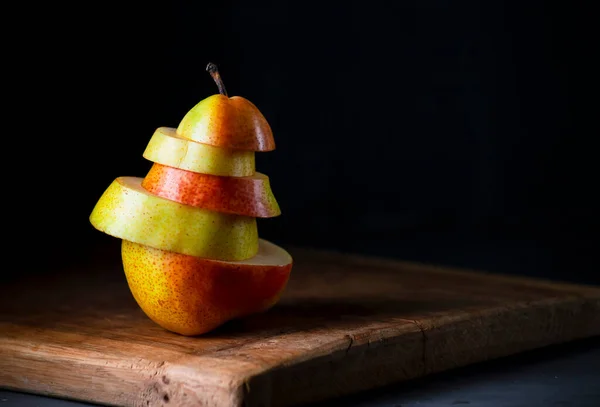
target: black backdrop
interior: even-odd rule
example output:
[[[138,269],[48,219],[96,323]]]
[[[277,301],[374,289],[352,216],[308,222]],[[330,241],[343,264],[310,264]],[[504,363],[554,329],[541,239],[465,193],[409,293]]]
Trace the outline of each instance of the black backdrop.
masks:
[[[268,175],[283,212],[281,217],[259,221],[259,234],[283,245],[301,245],[556,278],[599,282],[596,231],[599,225],[595,139],[598,135],[595,83],[596,19],[583,2],[514,1],[294,1],[240,1],[128,3],[102,2],[25,6],[7,42],[15,55],[5,60],[16,76],[5,75],[5,87],[15,89],[14,114],[5,118],[18,128],[4,152],[13,160],[9,168],[27,169],[26,178],[5,176],[5,184],[16,187],[16,196],[8,194],[8,237],[29,260],[9,269],[21,273],[46,270],[88,256],[93,245],[114,240],[92,228],[87,218],[100,194],[117,175],[144,175],[151,165],[141,155],[156,126],[174,126],[194,104],[218,90],[204,69],[208,61],[218,64],[230,95],[246,96],[259,107],[274,129],[277,150],[257,155],[257,169]]]

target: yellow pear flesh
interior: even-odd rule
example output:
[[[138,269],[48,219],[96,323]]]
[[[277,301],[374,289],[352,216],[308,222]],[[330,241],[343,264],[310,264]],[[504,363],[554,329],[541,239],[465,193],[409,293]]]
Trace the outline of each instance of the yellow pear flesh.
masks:
[[[254,217],[222,213],[178,203],[152,194],[141,186],[142,177],[119,177],[112,182],[97,202],[90,216],[90,221],[96,229],[115,237],[163,250],[194,256],[225,261],[236,261],[248,259],[256,255],[258,251],[258,234],[256,221]]]
[[[240,177],[253,175],[255,171],[255,152],[247,150],[239,150],[217,147],[181,137],[177,133],[175,128],[167,127],[159,127],[154,133],[146,147],[143,157],[153,162],[194,172],[213,175]]]

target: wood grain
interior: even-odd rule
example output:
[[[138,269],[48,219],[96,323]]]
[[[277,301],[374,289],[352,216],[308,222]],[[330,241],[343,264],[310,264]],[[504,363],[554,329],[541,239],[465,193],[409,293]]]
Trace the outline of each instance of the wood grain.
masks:
[[[600,287],[580,286],[353,255],[296,248],[290,250],[295,260],[292,277],[281,302],[269,312],[232,322],[205,336],[189,338],[167,332],[150,321],[138,308],[128,290],[120,263],[117,243],[99,250],[78,266],[4,284],[0,300],[0,387],[116,406],[290,406],[347,394],[552,344],[600,334]]]

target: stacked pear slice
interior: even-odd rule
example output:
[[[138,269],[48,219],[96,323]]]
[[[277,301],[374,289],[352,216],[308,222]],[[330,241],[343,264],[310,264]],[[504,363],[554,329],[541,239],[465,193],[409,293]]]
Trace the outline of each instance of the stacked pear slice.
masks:
[[[267,310],[277,302],[287,283],[292,266],[292,257],[283,248],[258,237],[256,218],[268,218],[280,215],[280,208],[272,192],[268,176],[255,170],[255,153],[275,150],[275,144],[270,126],[258,108],[248,100],[238,96],[228,97],[216,66],[210,63],[207,68],[221,91],[201,101],[184,116],[177,128],[159,127],[148,141],[143,157],[153,163],[145,177],[119,177],[110,184],[96,204],[90,216],[90,222],[96,229],[122,240],[122,256],[124,271],[133,297],[146,315],[163,328],[184,335],[198,335],[212,330],[229,320]]]

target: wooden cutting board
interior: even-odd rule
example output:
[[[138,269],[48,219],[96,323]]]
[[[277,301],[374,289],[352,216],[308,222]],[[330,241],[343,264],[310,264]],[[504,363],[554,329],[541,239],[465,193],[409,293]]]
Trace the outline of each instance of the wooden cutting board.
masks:
[[[302,249],[290,249],[295,261],[291,281],[280,303],[267,313],[232,322],[205,336],[191,338],[169,333],[151,322],[138,308],[128,290],[120,264],[117,244],[95,254],[81,265],[52,276],[13,282],[2,288],[0,304],[0,387],[104,404],[126,406],[286,406],[321,400],[552,344],[600,334],[600,287],[587,287],[444,268],[420,264]]]

